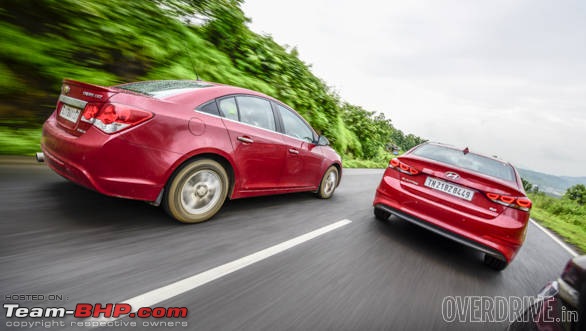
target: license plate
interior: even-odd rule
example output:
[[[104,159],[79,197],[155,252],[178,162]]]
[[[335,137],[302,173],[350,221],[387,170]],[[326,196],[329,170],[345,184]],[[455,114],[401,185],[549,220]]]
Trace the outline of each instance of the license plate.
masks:
[[[65,119],[74,123],[76,123],[78,119],[81,112],[81,109],[69,106],[70,105],[64,104],[63,104],[60,111],[59,116]]]
[[[436,178],[427,177],[425,181],[424,185],[433,189],[449,194],[466,200],[471,201],[474,195],[474,191],[470,190],[454,184],[441,180],[435,179]]]

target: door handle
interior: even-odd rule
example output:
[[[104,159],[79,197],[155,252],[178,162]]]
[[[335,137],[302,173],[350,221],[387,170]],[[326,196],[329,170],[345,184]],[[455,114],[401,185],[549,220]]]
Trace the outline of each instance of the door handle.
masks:
[[[289,152],[293,154],[299,154],[299,151],[295,149],[291,148],[290,150],[289,148]]]
[[[237,137],[237,139],[238,140],[245,143],[252,143],[254,142],[253,139],[250,138],[245,136],[241,136]]]

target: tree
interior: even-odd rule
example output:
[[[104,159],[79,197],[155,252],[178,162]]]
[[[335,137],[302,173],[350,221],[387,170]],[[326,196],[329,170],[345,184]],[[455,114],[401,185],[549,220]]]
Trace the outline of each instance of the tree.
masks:
[[[582,205],[586,204],[586,186],[582,184],[578,184],[568,188],[568,189],[565,194],[564,197],[577,202],[578,204]]]
[[[0,34],[3,38],[0,50],[0,126],[6,125],[15,129],[28,126],[37,128],[55,109],[55,99],[64,77],[99,85],[112,85],[130,81],[168,79],[192,79],[197,75],[203,80],[238,86],[262,92],[283,102],[297,111],[322,135],[327,136],[332,146],[341,154],[354,159],[372,160],[383,164],[387,162],[395,145],[403,152],[425,140],[394,128],[391,121],[383,115],[343,102],[334,89],[312,73],[312,66],[303,62],[296,47],[281,46],[269,35],[259,35],[248,28],[249,19],[240,7],[245,0],[167,0],[135,1],[119,0],[101,1],[55,0],[35,1],[1,0],[0,5]]]
[[[521,178],[524,190],[527,192],[532,192],[533,184],[529,182],[529,181],[524,178]]]

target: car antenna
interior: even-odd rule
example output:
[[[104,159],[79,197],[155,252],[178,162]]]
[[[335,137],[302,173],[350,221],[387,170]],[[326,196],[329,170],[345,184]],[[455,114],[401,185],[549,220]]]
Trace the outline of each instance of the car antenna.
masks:
[[[469,148],[467,147],[463,150],[463,154],[465,154],[465,155],[469,153]]]
[[[194,74],[195,74],[197,82],[198,81],[200,81],[199,75],[198,75],[196,70],[195,69],[194,63],[186,43],[184,43],[184,47],[187,55],[190,61],[192,68]]]

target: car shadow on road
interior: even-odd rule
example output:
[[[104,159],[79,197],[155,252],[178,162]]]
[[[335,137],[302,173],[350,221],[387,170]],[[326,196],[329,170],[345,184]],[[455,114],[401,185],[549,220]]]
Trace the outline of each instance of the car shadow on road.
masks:
[[[167,215],[162,207],[155,207],[145,202],[106,196],[69,182],[57,182],[44,188],[44,193],[54,198],[66,221],[84,227],[111,225],[122,227],[138,226],[143,227],[153,227],[186,226]],[[229,219],[241,216],[245,213],[250,214],[254,218],[268,211],[280,216],[298,209],[300,204],[309,205],[313,203],[319,204],[319,200],[311,193],[305,192],[231,200],[227,200],[218,214],[212,219],[199,225],[207,224],[227,218]]]
[[[465,275],[473,279],[491,282],[498,283],[502,280],[502,276],[507,270],[500,272],[495,271],[482,264],[483,253],[449,239],[420,227],[395,216],[391,216],[388,220],[384,221],[376,220],[373,216],[371,226],[374,230],[388,238],[394,249],[403,249],[408,250],[410,254],[416,254],[420,260],[442,268],[449,269],[453,272]]]
[[[227,200],[223,207],[223,212],[229,213],[234,212],[241,212],[251,210],[259,210],[269,208],[279,208],[296,207],[298,208],[299,204],[304,204],[313,201],[320,201],[311,193],[304,192],[300,193],[293,193],[256,197],[247,198],[232,200]]]
[[[165,214],[162,208],[157,208],[141,201],[132,200],[106,196],[94,191],[85,188],[69,182],[58,182],[50,185],[44,188],[46,194],[53,196],[55,202],[59,207],[59,211],[67,222],[82,227],[91,227],[109,225],[113,225],[123,227],[131,226],[150,227],[161,227],[179,224]]]

